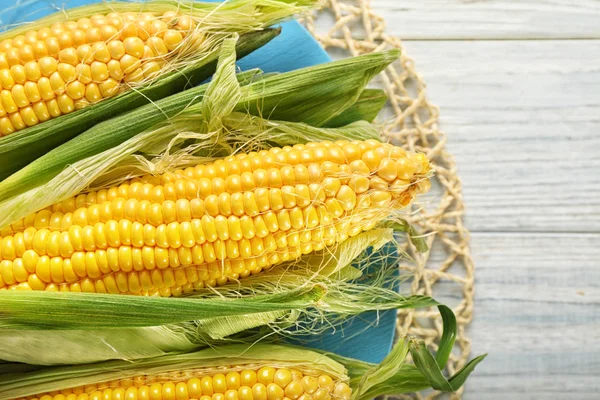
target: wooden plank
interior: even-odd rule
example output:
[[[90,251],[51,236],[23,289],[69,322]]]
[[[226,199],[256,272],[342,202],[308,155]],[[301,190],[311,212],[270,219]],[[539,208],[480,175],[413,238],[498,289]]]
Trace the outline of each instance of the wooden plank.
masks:
[[[467,382],[465,399],[552,399],[567,398],[588,399],[597,398],[600,382],[597,378],[600,374],[600,290],[597,285],[600,280],[600,234],[522,234],[474,233],[472,237],[472,250],[476,264],[476,305],[473,322],[468,331],[473,347],[473,354],[490,353]]]
[[[431,0],[427,1],[417,0],[371,0],[371,7],[388,21],[386,33],[396,35],[405,40],[413,39],[422,40],[475,39],[577,39],[600,38],[600,2],[593,0],[580,0],[575,2],[570,0],[504,0],[482,1],[448,0]]]
[[[600,226],[600,114],[600,40],[587,41],[447,41],[443,42],[413,41],[405,42],[409,55],[415,59],[417,70],[427,79],[429,99],[441,107],[441,126],[448,136],[448,149],[455,155],[464,187],[468,226],[475,231],[558,231],[589,232],[598,231]]]

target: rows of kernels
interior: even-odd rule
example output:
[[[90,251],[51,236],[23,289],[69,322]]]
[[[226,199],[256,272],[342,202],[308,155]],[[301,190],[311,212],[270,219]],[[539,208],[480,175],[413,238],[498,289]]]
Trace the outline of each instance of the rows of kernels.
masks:
[[[283,175],[286,185],[263,184],[265,170],[259,168],[258,158],[247,163],[258,168],[238,175],[228,169],[237,159],[243,161],[249,157],[237,156],[199,168],[179,172],[179,176],[200,173],[202,177],[188,177],[169,182],[173,175],[163,175],[164,186],[139,181],[126,183],[114,188],[71,198],[53,207],[34,214],[15,224],[0,243],[0,275],[4,281],[0,286],[51,290],[57,284],[81,284],[80,279],[97,280],[86,283],[84,291],[104,291],[104,285],[111,294],[117,286],[120,293],[145,293],[150,290],[149,279],[134,272],[220,263],[220,274],[201,281],[206,285],[222,284],[281,262],[288,261],[343,241],[371,228],[394,208],[405,206],[429,181],[423,177],[430,169],[426,157],[419,155],[406,156],[403,150],[376,142],[328,144],[330,148],[342,147],[354,160],[346,164],[333,164],[327,157],[335,157],[335,152],[319,152],[328,146],[311,144],[283,149],[275,154],[296,151],[295,159],[308,161],[308,167],[298,164],[294,166],[294,177],[286,178],[284,172],[290,165],[270,169]],[[249,174],[254,181],[236,184],[229,194],[227,190],[229,178]],[[151,290],[174,287],[176,283],[160,274],[162,282]],[[407,164],[411,167],[412,180],[399,182],[399,173],[407,174]],[[244,267],[230,269],[231,262]],[[395,153],[396,159],[380,156]],[[231,173],[225,180],[217,175]],[[176,285],[192,283],[181,280]],[[98,284],[104,278],[112,281]]]
[[[56,241],[49,247],[37,244],[35,237],[29,240],[34,249],[28,249],[20,234],[15,235],[18,241],[2,241],[10,248],[18,248],[14,251],[3,251],[3,256],[14,260],[5,259],[0,262],[0,286],[15,289],[82,291],[88,292],[146,294],[156,294],[165,295],[164,290],[170,289],[175,294],[199,289],[206,286],[217,286],[253,274],[257,274],[281,262],[297,259],[301,256],[333,245],[372,227],[375,222],[369,220],[362,223],[354,223],[354,227],[345,221],[325,227],[287,233],[279,231],[263,238],[242,239],[238,242],[218,239],[213,243],[194,244],[190,247],[168,248],[145,246],[138,248],[130,246],[110,247],[93,251],[76,251],[69,246],[69,253],[60,254],[64,249]],[[54,236],[48,230],[42,230],[46,235]]]
[[[430,167],[427,159],[423,154],[411,153],[407,154],[403,149],[393,145],[370,140],[363,142],[323,142],[264,150],[258,153],[241,154],[206,164],[188,168],[156,177],[148,176],[132,180],[107,190],[102,190],[71,198],[52,207],[55,211],[72,212],[79,208],[119,198],[142,200],[160,203],[165,200],[192,199],[198,198],[203,199],[211,195],[231,194],[258,188],[281,189],[285,186],[319,184],[335,191],[338,178],[340,184],[349,185],[361,193],[373,188],[389,189],[398,194],[417,179],[420,179],[429,172]],[[396,165],[395,177],[390,167]]]
[[[357,196],[349,187],[339,185],[339,191],[330,193],[317,187],[311,190],[310,186],[302,185],[280,189],[260,189],[242,194],[238,205],[227,202],[219,204],[215,195],[210,196],[204,201],[197,199],[190,201],[181,199],[176,202],[166,201],[161,204],[152,204],[146,201],[117,199],[100,205],[93,204],[88,208],[77,209],[75,213],[52,212],[44,210],[35,214],[35,218],[26,219],[23,224],[13,228],[25,230],[3,238],[0,254],[1,259],[12,260],[21,255],[15,247],[22,242],[22,251],[32,248],[40,255],[69,257],[76,251],[91,251],[124,245],[130,245],[134,247],[155,246],[166,248],[190,247],[210,242],[259,238],[264,238],[279,231],[298,231],[331,225],[335,220],[353,214],[361,197],[380,197],[378,191]],[[232,245],[227,243],[222,244],[228,248]]]
[[[149,13],[112,13],[107,15],[97,15],[87,18],[59,23],[0,42],[0,137],[73,111],[105,98],[115,96],[121,89],[121,83],[134,84],[153,77],[161,70],[169,53],[177,49],[194,25],[190,17],[167,14],[159,16]]]
[[[257,370],[247,369],[239,371],[232,371],[208,375],[184,373],[160,378],[138,377],[63,390],[35,397],[31,396],[27,400],[194,400],[327,400],[347,400],[351,398],[352,390],[346,383],[334,381],[331,376],[324,374],[314,376],[306,375],[299,371],[283,368],[263,367]]]
[[[288,179],[285,186],[281,175],[291,170],[288,165],[261,169],[258,161],[251,161],[251,157],[240,155],[212,164],[187,169],[177,174],[166,174],[161,177],[147,177],[127,182],[113,188],[76,196],[54,205],[49,209],[33,214],[1,231],[0,235],[5,236],[35,225],[36,219],[40,228],[51,218],[55,221],[64,213],[64,229],[70,224],[74,214],[82,215],[90,211],[94,213],[101,212],[100,218],[105,222],[113,218],[109,209],[113,201],[115,209],[135,208],[137,203],[133,201],[127,203],[125,199],[138,200],[142,214],[147,210],[149,216],[156,215],[160,203],[165,203],[167,207],[177,210],[182,207],[203,208],[207,197],[210,208],[215,216],[218,208],[226,216],[230,213],[238,216],[244,209],[244,196],[236,191],[261,187],[253,192],[257,205],[269,203],[276,210],[284,199],[289,200],[290,196],[285,196],[292,185],[305,185],[304,168],[297,168],[302,172]],[[398,177],[388,181],[380,177],[377,169],[370,169],[364,160],[354,160],[347,164],[336,164],[327,160],[319,164],[309,164],[306,170],[322,177],[320,181],[307,184],[309,191],[315,194],[321,187],[328,197],[338,196],[352,203],[352,191],[359,195],[371,191],[388,191],[405,206],[418,193],[426,192],[429,188],[429,180],[423,178],[430,168],[427,158],[421,154],[410,154],[403,158],[397,155]],[[387,144],[380,144],[377,148],[389,152],[402,154],[403,150]],[[323,147],[340,148],[344,144],[323,142]],[[276,154],[290,152],[292,148],[270,149]],[[313,160],[318,160],[321,151],[313,150]],[[390,171],[384,169],[386,178],[393,177]],[[331,200],[326,200],[327,206],[336,207]],[[306,193],[306,186],[300,186],[299,190]],[[372,158],[364,156],[365,160],[372,164]],[[390,166],[386,158],[383,166]],[[246,202],[246,209],[254,203]],[[328,154],[333,159],[335,150]],[[268,191],[263,190],[262,186],[270,187]],[[246,201],[253,195],[247,194]],[[90,207],[100,204],[104,207]],[[161,179],[166,182],[159,185]],[[264,176],[268,179],[265,185]]]

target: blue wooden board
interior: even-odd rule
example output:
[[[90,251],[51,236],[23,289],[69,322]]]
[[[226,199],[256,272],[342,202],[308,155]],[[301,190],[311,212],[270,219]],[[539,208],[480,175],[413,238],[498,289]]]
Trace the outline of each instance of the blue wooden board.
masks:
[[[395,330],[396,311],[378,313],[373,312],[365,313],[348,321],[337,331],[328,331],[306,342],[308,346],[336,352],[341,355],[371,362],[380,362],[391,349]],[[262,48],[240,60],[237,65],[243,70],[259,68],[266,72],[284,72],[330,61],[329,56],[304,28],[298,22],[293,21],[282,24],[282,34]],[[36,0],[0,0],[0,27],[33,20],[49,14],[61,8],[69,8],[92,3],[93,0],[48,1]]]

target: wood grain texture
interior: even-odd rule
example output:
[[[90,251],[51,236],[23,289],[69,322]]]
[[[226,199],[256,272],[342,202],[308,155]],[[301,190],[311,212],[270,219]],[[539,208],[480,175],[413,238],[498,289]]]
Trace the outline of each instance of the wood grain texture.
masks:
[[[488,352],[489,356],[468,380],[464,396],[465,400],[544,399],[597,399],[600,391],[600,258],[600,62],[600,40],[569,40],[600,37],[600,3],[596,1],[412,1],[374,0],[371,5],[387,19],[388,31],[401,37],[418,70],[428,83],[429,98],[441,107],[441,126],[448,136],[448,149],[456,158],[467,208],[466,221],[472,232],[472,251],[476,267],[476,292],[474,318],[468,332],[473,344],[473,355]],[[437,285],[436,295],[444,302],[455,304],[461,299],[460,286],[446,282]],[[430,262],[435,263],[444,258],[441,249],[434,249]]]
[[[472,233],[472,249],[477,267],[476,284],[476,316],[469,330],[473,343],[473,354],[488,352],[489,356],[467,383],[464,399],[593,399],[600,391],[600,353],[600,270],[598,266],[600,259],[600,234],[554,234],[534,235],[527,233],[502,234],[492,233]]]
[[[405,41],[409,55],[416,60],[417,69],[426,79],[430,99],[441,107],[441,126],[448,136],[448,148],[455,155],[464,185],[464,197],[468,208],[467,221],[469,228],[476,231],[593,232],[600,229],[600,114],[600,40],[594,41],[441,41]]]
[[[579,39],[600,38],[600,3],[594,0],[429,0],[372,0],[371,5],[374,10],[386,17],[388,33],[396,35],[404,40],[493,39]]]

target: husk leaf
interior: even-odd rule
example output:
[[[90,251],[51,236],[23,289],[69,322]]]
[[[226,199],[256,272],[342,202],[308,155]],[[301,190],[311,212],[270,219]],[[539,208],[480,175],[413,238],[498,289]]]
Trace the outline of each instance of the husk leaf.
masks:
[[[385,394],[398,394],[418,391],[430,388],[450,392],[458,390],[475,367],[486,355],[477,357],[450,378],[445,378],[436,359],[427,349],[423,342],[402,336],[389,354],[380,364],[374,364],[322,351],[314,351],[304,348],[263,343],[249,343],[214,347],[183,354],[175,354],[130,361],[112,361],[74,366],[44,368],[27,372],[22,371],[0,375],[0,400],[31,396],[41,393],[144,375],[153,376],[174,372],[195,370],[207,374],[224,371],[218,367],[251,364],[256,367],[265,366],[282,367],[324,372],[335,378],[347,381],[353,390],[352,400],[369,400]],[[439,304],[444,327],[438,353],[449,354],[454,342],[451,338],[456,335],[456,320],[451,310]],[[415,364],[406,363],[409,351]]]

